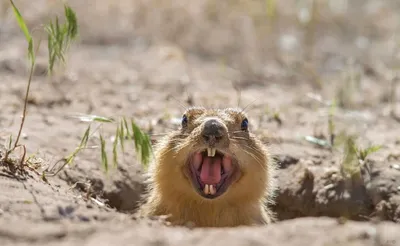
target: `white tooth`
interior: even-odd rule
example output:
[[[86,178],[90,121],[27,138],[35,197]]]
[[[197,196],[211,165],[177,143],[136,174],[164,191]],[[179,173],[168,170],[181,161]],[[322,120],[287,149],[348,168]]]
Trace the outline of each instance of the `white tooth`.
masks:
[[[215,156],[216,152],[216,148],[212,148],[211,151],[213,153],[211,153],[213,157]]]
[[[216,148],[207,148],[207,153],[209,157],[214,157],[216,153]]]
[[[216,192],[216,190],[214,186],[214,185],[210,185],[209,188],[211,196],[212,194],[213,196]]]
[[[205,184],[204,189],[205,190],[203,190],[206,195],[209,194],[210,190],[210,188],[208,184]]]

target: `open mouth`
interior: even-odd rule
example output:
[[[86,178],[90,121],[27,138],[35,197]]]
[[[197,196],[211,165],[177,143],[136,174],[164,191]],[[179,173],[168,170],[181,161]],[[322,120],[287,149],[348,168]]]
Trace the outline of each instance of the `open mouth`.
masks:
[[[197,188],[198,193],[204,197],[210,199],[215,198],[223,194],[227,189],[233,180],[233,175],[235,171],[235,167],[232,163],[232,159],[230,156],[226,155],[214,148],[207,148],[204,150],[199,152],[195,152],[192,157],[190,161],[190,169],[192,182],[195,188]]]

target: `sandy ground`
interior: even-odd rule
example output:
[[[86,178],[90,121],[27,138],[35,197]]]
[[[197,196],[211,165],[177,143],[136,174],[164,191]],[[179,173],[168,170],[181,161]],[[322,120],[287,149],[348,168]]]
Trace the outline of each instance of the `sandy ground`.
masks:
[[[45,43],[41,46],[28,104],[28,115],[21,140],[29,154],[35,154],[37,166],[24,175],[13,172],[0,165],[0,245],[211,245],[389,245],[400,245],[399,227],[400,215],[400,86],[396,86],[396,70],[399,64],[399,49],[400,5],[395,1],[352,1],[347,13],[334,13],[324,5],[314,25],[302,26],[296,18],[302,7],[290,0],[277,6],[277,17],[264,29],[255,23],[261,22],[257,0],[231,12],[223,9],[224,3],[213,5],[206,1],[199,1],[183,7],[180,0],[169,7],[157,1],[68,1],[76,11],[80,22],[80,38],[67,55],[67,66],[51,78],[44,75],[47,59]],[[211,107],[231,107],[239,105],[246,108],[252,130],[269,145],[280,165],[277,176],[279,187],[275,208],[280,220],[271,226],[227,229],[195,229],[166,227],[161,221],[132,217],[143,188],[143,169],[134,152],[129,150],[119,158],[119,165],[105,174],[101,164],[99,148],[87,149],[80,153],[73,164],[45,182],[37,175],[76,148],[88,124],[73,117],[78,114],[93,114],[110,117],[131,117],[157,141],[158,136],[178,127],[176,123],[185,107],[196,105]],[[27,78],[26,43],[17,26],[7,1],[2,1],[0,31],[0,137],[5,143],[11,133],[15,137],[19,126]],[[360,146],[382,145],[382,149],[367,158],[366,165],[361,168],[361,178],[357,181],[344,178],[341,171],[343,153],[318,146],[305,140],[305,136],[328,138],[328,107],[324,103],[335,98],[340,102],[334,118],[337,133],[342,130],[359,135],[357,142]],[[52,1],[21,1],[16,1],[32,29],[43,22],[48,11],[59,9]],[[113,124],[100,129],[107,139],[111,139],[115,131]],[[99,138],[95,134],[88,143],[98,147]],[[280,121],[275,119],[274,112],[278,113]],[[346,222],[341,217],[351,219]]]

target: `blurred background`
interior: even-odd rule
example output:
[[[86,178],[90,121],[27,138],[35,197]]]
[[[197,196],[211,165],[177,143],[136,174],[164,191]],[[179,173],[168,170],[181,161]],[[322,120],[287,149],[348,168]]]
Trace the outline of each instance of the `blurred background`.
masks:
[[[232,0],[220,1],[200,0],[195,2],[180,0],[130,0],[113,1],[95,0],[68,0],[67,3],[76,11],[80,27],[80,44],[85,45],[134,47],[142,50],[158,44],[172,45],[181,50],[185,56],[192,56],[203,61],[211,61],[240,71],[244,76],[247,83],[265,83],[269,81],[275,81],[296,83],[301,82],[312,83],[316,88],[333,81],[335,76],[349,70],[352,65],[357,73],[372,75],[377,70],[382,73],[397,69],[399,52],[400,2],[393,0],[288,0],[284,1],[268,0]],[[62,10],[61,1],[51,0],[15,0],[16,4],[20,9],[31,28],[37,28]],[[0,41],[4,43],[11,41],[13,36],[21,34],[9,6],[9,1],[2,0],[0,8],[1,18]]]
[[[68,4],[76,11],[79,25],[79,38],[68,55],[68,61],[58,80],[69,80],[69,83],[59,83],[58,92],[67,98],[69,93],[77,98],[93,92],[92,101],[97,101],[95,87],[100,90],[113,91],[122,97],[126,96],[128,101],[121,100],[117,106],[107,111],[104,107],[96,109],[98,113],[116,112],[126,114],[126,106],[134,104],[135,114],[147,113],[158,114],[158,118],[179,115],[184,107],[195,104],[221,107],[252,104],[258,114],[277,113],[293,115],[286,110],[301,106],[312,110],[335,102],[342,110],[378,110],[379,114],[397,119],[397,95],[399,91],[397,80],[400,42],[400,2],[395,0],[289,0],[285,1],[267,0],[186,1],[182,0],[123,0],[119,1],[91,0],[68,0]],[[7,0],[2,0],[0,8],[0,68],[5,76],[21,74],[21,80],[26,74],[26,45]],[[45,24],[56,15],[63,16],[62,1],[50,0],[14,0],[32,30],[36,41],[44,37],[41,25]],[[40,81],[46,67],[46,45],[41,45],[38,53],[39,61],[35,74]],[[36,88],[48,88],[48,83],[35,83]],[[156,99],[165,98],[166,105]],[[141,118],[146,124],[152,119]],[[76,111],[82,111],[82,107],[77,106]],[[92,112],[93,106],[84,112]],[[40,95],[44,98],[54,95]]]

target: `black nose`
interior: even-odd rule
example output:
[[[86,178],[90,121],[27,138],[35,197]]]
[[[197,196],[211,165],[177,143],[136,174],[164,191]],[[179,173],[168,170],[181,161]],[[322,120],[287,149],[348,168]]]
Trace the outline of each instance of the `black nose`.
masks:
[[[205,122],[202,134],[204,140],[210,144],[214,144],[223,138],[225,131],[224,125],[217,120],[215,119],[210,119]]]

